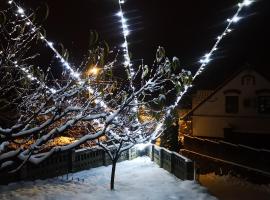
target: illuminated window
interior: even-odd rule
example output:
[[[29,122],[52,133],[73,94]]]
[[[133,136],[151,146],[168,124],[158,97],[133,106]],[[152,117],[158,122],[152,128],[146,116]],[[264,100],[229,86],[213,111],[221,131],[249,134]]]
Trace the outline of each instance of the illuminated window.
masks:
[[[265,114],[270,114],[270,96],[259,96],[258,99],[257,110],[258,108],[258,113]]]
[[[225,99],[226,97],[225,102],[225,109],[226,113],[238,113],[239,107],[239,97],[237,96],[226,96]]]

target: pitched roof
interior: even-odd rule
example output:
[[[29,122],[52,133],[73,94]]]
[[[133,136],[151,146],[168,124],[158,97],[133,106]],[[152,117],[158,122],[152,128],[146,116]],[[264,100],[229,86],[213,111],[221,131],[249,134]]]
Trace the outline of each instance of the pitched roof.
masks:
[[[204,103],[207,101],[213,96],[228,83],[232,80],[243,71],[246,70],[252,70],[258,73],[262,76],[267,80],[270,80],[270,79],[263,74],[262,74],[256,70],[252,68],[246,66],[244,67],[243,67],[238,70],[234,73],[227,79],[221,84],[208,96],[192,109],[181,118],[181,119],[185,119],[191,115],[194,111]]]

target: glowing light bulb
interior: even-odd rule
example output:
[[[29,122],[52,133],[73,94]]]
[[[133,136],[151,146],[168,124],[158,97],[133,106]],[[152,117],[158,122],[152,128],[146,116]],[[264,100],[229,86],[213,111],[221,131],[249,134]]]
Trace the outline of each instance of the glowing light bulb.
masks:
[[[127,48],[127,44],[128,46],[127,42],[124,42],[122,45],[123,48]]]
[[[48,44],[51,48],[53,45],[53,43],[52,42],[48,42]]]
[[[89,70],[89,75],[92,75],[97,76],[98,74],[100,69],[96,67],[94,67]]]
[[[205,54],[204,58],[199,61],[201,64],[207,64],[211,61],[210,58],[211,54],[209,53],[207,54]]]
[[[11,0],[7,2],[9,3],[7,4],[12,4],[14,2]]]
[[[116,15],[120,17],[123,17],[123,12],[121,11],[119,11]]]
[[[80,76],[81,75],[77,72],[73,73],[73,75],[75,78],[79,78]]]
[[[244,0],[242,4],[245,6],[248,6],[253,3],[253,0]]]
[[[208,53],[207,55],[206,53],[204,57],[208,59],[210,58],[211,54],[212,53]]]
[[[235,16],[232,18],[232,22],[237,23],[241,18],[239,16]]]
[[[24,14],[24,10],[20,7],[19,6],[17,12],[20,14]]]
[[[122,24],[125,24],[127,21],[123,16],[121,19]]]
[[[71,69],[71,68],[69,64],[70,63],[68,63],[64,61],[63,65],[64,63],[64,65],[67,69]]]
[[[124,35],[124,36],[128,36],[130,32],[128,31],[130,30],[125,30],[123,31]]]

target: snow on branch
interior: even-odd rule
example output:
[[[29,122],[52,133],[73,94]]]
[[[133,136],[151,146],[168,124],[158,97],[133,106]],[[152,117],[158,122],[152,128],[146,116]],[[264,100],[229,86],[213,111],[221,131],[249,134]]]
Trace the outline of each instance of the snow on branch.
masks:
[[[0,83],[0,95],[5,101],[0,101],[0,116],[9,113],[16,113],[11,121],[0,121],[0,165],[2,169],[8,168],[16,171],[24,164],[29,161],[36,164],[40,163],[56,152],[68,150],[85,146],[101,146],[110,156],[113,162],[117,161],[122,153],[136,144],[150,142],[158,125],[164,118],[173,101],[185,90],[186,86],[191,84],[192,79],[189,73],[181,68],[177,58],[170,59],[166,56],[164,48],[158,47],[152,67],[146,65],[132,66],[134,73],[130,82],[125,65],[119,65],[117,51],[110,62],[106,45],[96,44],[91,47],[78,69],[81,70],[83,79],[79,81],[71,80],[63,73],[62,82],[56,79],[50,80],[46,74],[36,66],[30,65],[30,61],[38,57],[37,52],[31,55],[27,54],[34,44],[35,39],[40,36],[37,32],[24,27],[27,20],[21,19],[17,22],[17,17],[9,19],[0,33],[3,44],[1,51],[0,75],[5,78]],[[48,89],[48,81],[54,89]],[[40,75],[35,77],[32,72]],[[119,69],[124,72],[119,75]],[[19,34],[16,30],[23,30]],[[98,65],[98,70],[93,71]],[[10,97],[10,93],[15,94]]]

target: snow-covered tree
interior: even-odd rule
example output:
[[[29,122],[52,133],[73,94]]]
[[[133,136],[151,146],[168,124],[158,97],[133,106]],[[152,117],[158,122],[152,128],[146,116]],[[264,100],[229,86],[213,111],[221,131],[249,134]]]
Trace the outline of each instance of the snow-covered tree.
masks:
[[[158,47],[154,63],[151,67],[146,65],[134,66],[134,75],[130,76],[129,67],[124,64],[120,64],[118,51],[111,62],[106,62],[106,55],[109,51],[107,45],[99,43],[91,47],[80,67],[83,79],[79,80],[74,80],[67,74],[71,71],[65,73],[65,83],[54,80],[52,84],[48,83],[44,72],[31,64],[31,60],[35,59],[37,55],[31,51],[35,41],[40,39],[40,29],[31,30],[27,25],[28,17],[16,16],[16,20],[8,19],[1,26],[1,43],[5,44],[0,47],[1,56],[0,71],[4,78],[0,86],[2,99],[8,98],[12,88],[18,92],[10,100],[6,100],[0,105],[7,108],[11,105],[15,108],[17,114],[11,122],[0,126],[0,171],[15,171],[28,161],[37,164],[43,161],[55,152],[64,151],[79,147],[89,141],[93,144],[101,146],[108,154],[112,161],[111,189],[114,189],[114,181],[116,164],[122,153],[137,144],[149,142],[157,136],[163,130],[158,130],[171,109],[171,105],[177,97],[192,81],[190,73],[181,69],[177,58],[170,59],[166,57],[164,48]],[[52,142],[61,136],[75,133],[76,140],[72,141],[67,144],[58,144]],[[148,120],[142,120],[139,114],[140,108],[147,108],[146,115],[151,116]],[[87,73],[98,66],[100,71],[99,75]],[[121,82],[113,76],[121,70]]]

